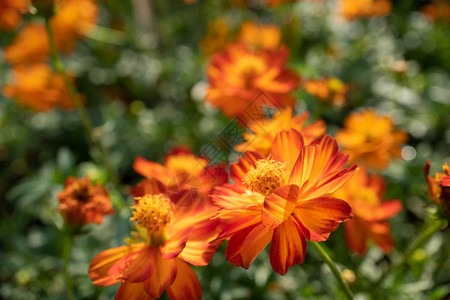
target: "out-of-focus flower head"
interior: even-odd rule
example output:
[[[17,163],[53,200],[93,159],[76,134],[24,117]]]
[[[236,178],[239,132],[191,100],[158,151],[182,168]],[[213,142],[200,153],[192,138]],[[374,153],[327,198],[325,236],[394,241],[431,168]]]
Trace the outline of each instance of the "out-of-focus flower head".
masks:
[[[342,106],[345,102],[345,96],[349,89],[347,85],[343,83],[340,79],[334,77],[325,78],[314,80],[305,80],[303,84],[304,89],[310,94],[316,97],[319,101],[332,104],[338,106]]]
[[[106,190],[99,184],[93,185],[89,178],[83,178],[67,177],[65,184],[65,189],[57,195],[60,203],[59,209],[68,224],[74,226],[80,226],[91,223],[101,224],[103,220],[103,216],[114,213],[111,201]]]
[[[230,40],[230,30],[228,24],[226,20],[222,18],[217,18],[208,23],[208,33],[206,37],[202,40],[200,46],[203,51],[206,55],[210,55],[214,53],[220,52],[224,50],[228,44]]]
[[[324,120],[319,120],[307,125],[306,124],[309,115],[308,111],[296,116],[293,116],[292,108],[286,108],[288,109],[278,111],[273,115],[272,119],[261,119],[249,124],[248,129],[251,131],[244,133],[245,142],[236,146],[236,150],[240,152],[249,151],[255,151],[265,156],[269,155],[275,136],[280,132],[284,130],[294,129],[302,134],[305,145],[309,145],[312,141],[326,132],[326,126]]]
[[[69,93],[60,74],[53,72],[51,68],[47,65],[42,63],[41,64],[25,65],[18,65],[13,68],[13,74],[14,82],[11,84],[6,84],[3,88],[2,92],[7,97],[12,98],[18,101],[20,105],[27,107],[35,111],[47,111],[59,107],[65,109],[72,109],[74,105]]]
[[[287,3],[296,2],[299,0],[231,0],[231,3],[238,6],[257,5],[262,5],[264,4],[269,6],[272,7],[278,6]]]
[[[167,154],[164,161],[164,165],[149,161],[141,157],[137,157],[134,162],[133,167],[135,171],[146,178],[133,188],[132,194],[136,196],[140,196],[147,193],[148,185],[153,185],[154,180],[167,187],[172,200],[179,205],[191,205],[195,202],[209,202],[209,194],[215,186],[227,182],[228,176],[224,165],[220,165],[212,166],[208,165],[208,160],[203,157],[194,155],[188,147],[177,147]]]
[[[271,25],[257,24],[252,22],[246,21],[241,26],[238,35],[237,42],[241,43],[248,49],[253,51],[262,50],[270,50],[274,51],[278,49],[281,45],[281,32],[280,28],[275,25]]]
[[[434,178],[428,174],[431,167],[431,162],[427,161],[423,168],[426,179],[428,186],[428,194],[433,203],[439,208],[448,216],[450,216],[450,169],[445,162],[442,167],[443,171],[442,173],[436,172]]]
[[[21,13],[26,12],[27,8],[27,0],[0,0],[0,31],[11,31],[17,28],[20,23],[22,19]]]
[[[260,100],[260,96],[263,91],[274,107],[285,108],[294,105],[295,99],[290,93],[298,86],[300,79],[298,75],[286,67],[286,61],[290,52],[285,46],[275,51],[262,50],[254,52],[249,50],[241,44],[232,44],[227,47],[226,52],[213,55],[207,68],[207,72],[210,84],[205,100],[221,110],[226,115],[231,118],[239,116],[245,121],[249,118],[245,114],[245,110],[250,104],[257,105],[256,101]]]
[[[51,19],[51,26],[54,37],[54,41],[56,46],[59,51],[67,53],[71,52],[74,48],[76,41],[91,30],[96,21],[98,10],[95,0],[66,0],[64,1],[58,1],[55,5],[56,9],[56,13]],[[50,51],[48,43],[48,37],[43,23],[29,23],[20,31],[13,41],[13,43],[5,48],[5,60],[11,64],[26,64],[47,61]]]
[[[226,259],[236,265],[247,269],[263,249],[270,243],[270,261],[274,271],[282,275],[286,274],[289,268],[304,261],[306,250],[306,239],[313,241],[325,241],[331,232],[335,230],[340,223],[351,218],[353,214],[351,207],[343,200],[331,197],[356,171],[356,165],[343,170],[347,157],[339,151],[336,141],[326,134],[312,142],[309,146],[305,146],[302,135],[294,129],[277,133],[269,157],[251,151],[245,152],[238,162],[231,165],[229,172],[235,184],[225,184],[215,189],[212,198],[219,207],[218,217],[226,224],[218,239],[229,239],[226,251]]]
[[[336,135],[336,139],[343,149],[343,151],[349,154],[349,163],[357,162],[367,168],[383,169],[387,167],[392,158],[401,157],[401,145],[406,141],[408,136],[404,131],[396,130],[393,121],[390,117],[378,115],[375,111],[368,109],[361,112],[356,112],[349,115],[346,119],[344,124],[344,128],[339,131]]]
[[[170,299],[201,299],[201,289],[199,281],[195,273],[187,263],[198,266],[204,266],[208,264],[220,243],[214,241],[219,231],[219,221],[210,219],[217,213],[217,207],[209,203],[202,203],[198,202],[189,207],[176,205],[168,196],[166,187],[154,179],[149,179],[146,194],[135,198],[133,216],[129,219],[135,222],[136,231],[131,233],[132,238],[126,240],[128,245],[118,247],[106,250],[100,253],[92,259],[89,269],[89,275],[95,285],[108,286],[121,282],[120,286],[116,294],[116,299],[154,299],[159,298],[165,290]]]
[[[392,4],[390,0],[340,0],[340,12],[342,16],[348,20],[354,20],[362,17],[367,18],[371,18],[379,16],[385,16],[389,14],[392,8]]]
[[[450,4],[448,1],[442,0],[433,0],[431,4],[426,5],[421,8],[421,12],[430,20],[435,22],[438,21],[449,22],[450,20]]]
[[[345,200],[352,208],[354,212],[354,218],[344,224],[346,244],[351,251],[363,256],[367,250],[367,243],[369,238],[387,254],[395,247],[395,243],[392,237],[390,225],[387,220],[398,214],[402,208],[402,203],[398,200],[383,201],[383,197],[385,190],[385,183],[382,177],[375,175],[369,175],[365,169],[361,168],[345,185],[334,194],[335,197]]]

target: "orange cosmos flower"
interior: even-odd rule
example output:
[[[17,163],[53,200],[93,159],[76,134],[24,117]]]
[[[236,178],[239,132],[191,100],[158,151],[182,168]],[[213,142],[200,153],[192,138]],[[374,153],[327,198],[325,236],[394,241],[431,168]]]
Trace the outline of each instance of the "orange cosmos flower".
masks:
[[[358,173],[353,176],[345,185],[334,194],[335,197],[343,199],[349,203],[354,212],[354,218],[344,224],[346,243],[350,250],[360,255],[364,255],[367,250],[367,242],[369,238],[383,250],[383,252],[388,253],[394,248],[395,244],[390,232],[390,225],[387,219],[391,218],[398,214],[402,208],[402,203],[398,200],[394,200],[384,201],[382,197],[385,191],[385,184],[382,177],[375,175],[369,175],[365,169],[361,169]]]
[[[271,99],[274,105],[283,108],[294,105],[296,99],[289,94],[298,86],[300,80],[299,76],[292,71],[286,68],[286,62],[289,50],[285,47],[281,47],[278,51],[262,51],[252,52],[240,44],[232,44],[227,47],[225,53],[215,54],[212,58],[207,70],[210,86],[205,99],[213,105],[221,109],[223,113],[229,117],[235,117],[239,116],[245,120],[247,118],[244,113],[246,107],[253,103],[259,94],[263,92]]]
[[[220,208],[218,216],[226,224],[218,239],[229,239],[226,251],[226,258],[232,263],[247,269],[262,250],[271,242],[270,251],[270,261],[275,272],[284,275],[294,265],[304,262],[306,250],[306,239],[314,241],[325,241],[331,232],[337,228],[340,222],[350,219],[353,214],[351,207],[343,200],[331,197],[356,171],[356,165],[346,169],[342,169],[347,160],[346,156],[340,152],[334,139],[329,136],[323,136],[315,140],[308,146],[304,146],[302,135],[294,129],[282,131],[276,135],[269,158],[252,151],[245,152],[238,162],[231,165],[230,174],[235,184],[225,184],[216,188],[213,194],[213,200]]]
[[[133,216],[129,219],[135,222],[136,232],[132,232],[133,239],[127,239],[128,245],[110,249],[103,251],[92,259],[89,269],[89,275],[95,285],[107,286],[122,282],[114,299],[155,299],[160,297],[165,290],[171,299],[201,299],[201,288],[196,274],[186,262],[198,266],[207,265],[219,244],[210,242],[214,240],[218,232],[218,220],[211,221],[210,219],[216,212],[217,208],[212,205],[202,203],[198,203],[188,208],[175,205],[166,194],[167,191],[153,179],[153,184],[147,185],[147,194],[135,198]]]
[[[3,87],[3,94],[7,97],[13,98],[19,102],[22,105],[36,111],[47,111],[57,107],[65,109],[69,109],[73,108],[73,103],[68,91],[60,74],[54,73],[48,65],[44,64],[35,64],[33,65],[19,65],[14,67],[13,71],[14,83],[10,85],[8,84]]]
[[[242,24],[239,31],[237,41],[243,44],[247,48],[253,51],[262,50],[270,50],[275,51],[280,47],[281,43],[281,32],[278,26],[272,25],[257,24],[252,22],[247,21]]]
[[[198,200],[201,202],[205,201],[209,201],[209,194],[215,186],[227,182],[228,178],[224,165],[210,166],[205,158],[193,154],[188,147],[177,147],[166,155],[164,165],[149,161],[141,157],[137,157],[134,162],[133,167],[136,172],[147,178],[139,184],[132,190],[132,194],[137,195],[144,193],[149,180],[155,179],[162,185],[167,186],[171,199],[179,205],[190,205]]]
[[[94,0],[66,0],[55,6],[59,9],[51,19],[51,25],[55,43],[57,50],[67,53],[72,51],[77,40],[91,29],[97,17],[97,6]],[[49,56],[50,51],[48,43],[48,37],[43,23],[29,23],[23,28],[15,38],[12,44],[6,47],[4,53],[6,61],[12,64],[26,64],[46,61]]]
[[[366,18],[370,18],[378,16],[385,16],[389,14],[392,8],[392,3],[388,0],[340,0],[340,11],[342,16],[348,20],[353,20],[362,17]]]
[[[381,169],[386,168],[392,158],[401,156],[401,146],[407,139],[407,133],[395,129],[392,119],[386,116],[381,116],[372,110],[367,109],[359,113],[353,113],[349,115],[345,121],[345,127],[336,134],[336,139],[343,148],[343,151],[350,155],[349,160],[350,163],[357,162],[369,168]]]
[[[442,167],[443,173],[436,172],[434,178],[429,175],[429,171],[431,167],[431,162],[427,161],[423,168],[424,173],[427,181],[428,187],[428,194],[433,203],[438,207],[443,210],[445,214],[450,215],[450,169],[446,162]]]
[[[265,156],[269,155],[273,140],[278,133],[284,130],[294,129],[302,134],[305,145],[309,145],[313,140],[322,135],[325,134],[326,128],[325,122],[322,120],[318,120],[306,126],[306,122],[309,116],[309,112],[304,112],[301,114],[293,117],[292,108],[288,108],[275,113],[272,119],[261,119],[251,123],[250,122],[249,129],[252,133],[246,132],[242,135],[245,138],[246,142],[236,146],[236,150],[240,152],[249,151],[255,151]]]
[[[319,101],[332,104],[338,106],[342,106],[345,102],[345,95],[348,91],[348,86],[337,78],[331,77],[315,80],[306,80],[304,83],[304,89],[310,94],[319,99]]]
[[[65,218],[68,224],[75,226],[80,226],[91,223],[100,224],[103,222],[103,215],[114,214],[114,212],[111,201],[109,198],[108,193],[100,184],[93,185],[89,178],[84,178],[80,179],[73,177],[68,177],[65,182],[65,189],[57,195],[60,202],[59,209],[61,213]]]
[[[0,30],[11,31],[17,28],[20,23],[22,19],[21,12],[25,12],[27,9],[27,4],[26,0],[0,0]]]
[[[421,8],[422,13],[431,21],[442,21],[449,22],[450,20],[450,5],[447,1],[439,0],[435,0],[430,4],[426,5]]]

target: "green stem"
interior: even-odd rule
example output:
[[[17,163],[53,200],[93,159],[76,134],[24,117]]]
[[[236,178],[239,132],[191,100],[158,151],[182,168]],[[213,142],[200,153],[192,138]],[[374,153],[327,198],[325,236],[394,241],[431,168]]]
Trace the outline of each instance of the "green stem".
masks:
[[[69,260],[70,260],[71,249],[73,245],[74,240],[74,236],[68,229],[64,234],[68,235],[64,243],[62,257],[63,255],[63,270],[66,284],[66,288],[68,297],[69,300],[74,300],[76,299],[74,294],[72,282],[71,277],[68,271]]]
[[[315,242],[308,243],[312,246],[319,255],[325,262],[328,265],[336,279],[337,279],[345,293],[348,299],[353,299],[353,294],[349,287],[341,275],[341,274],[334,262],[332,260],[322,247],[321,247],[319,243]]]
[[[375,287],[379,287],[385,278],[392,273],[400,269],[409,261],[411,257],[417,249],[421,247],[431,236],[444,226],[445,221],[440,219],[432,219],[422,232],[418,238],[409,246],[403,255],[402,259],[398,263],[391,266],[380,278],[375,284]]]
[[[61,75],[76,109],[79,115],[83,125],[92,143],[99,151],[101,155],[104,164],[110,174],[112,181],[116,187],[120,190],[120,186],[117,174],[111,164],[109,159],[109,155],[106,150],[103,146],[100,140],[95,134],[93,125],[83,104],[74,85],[70,79],[59,57],[57,49],[54,42],[54,38],[51,27],[50,20],[51,19],[47,18],[45,24],[51,53],[51,57],[55,68]]]

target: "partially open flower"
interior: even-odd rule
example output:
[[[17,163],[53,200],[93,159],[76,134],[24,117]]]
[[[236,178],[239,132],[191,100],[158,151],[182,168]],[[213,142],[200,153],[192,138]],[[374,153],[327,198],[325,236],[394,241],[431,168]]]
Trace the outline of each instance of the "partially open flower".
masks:
[[[338,106],[342,106],[345,102],[345,96],[349,89],[347,85],[337,78],[329,77],[330,78],[316,79],[306,80],[303,85],[305,90],[310,94],[316,97],[319,101],[332,104]]]
[[[428,174],[431,167],[431,162],[427,161],[423,168],[426,179],[428,186],[428,194],[433,203],[439,208],[448,216],[450,216],[450,169],[445,162],[442,167],[443,171],[442,173],[436,172],[434,178]]]
[[[94,185],[89,178],[85,178],[79,179],[74,177],[70,177],[66,179],[64,190],[58,194],[58,199],[60,202],[59,208],[61,213],[65,218],[67,223],[74,226],[80,226],[91,223],[101,224],[103,220],[103,216],[114,213],[111,201],[109,198],[108,193],[100,184]]]

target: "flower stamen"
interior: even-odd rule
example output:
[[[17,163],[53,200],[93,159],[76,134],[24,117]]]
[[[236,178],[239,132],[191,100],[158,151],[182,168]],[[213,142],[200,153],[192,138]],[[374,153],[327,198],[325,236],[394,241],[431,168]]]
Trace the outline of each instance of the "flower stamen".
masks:
[[[243,182],[248,185],[251,191],[255,192],[255,191],[266,196],[270,194],[277,188],[285,184],[285,181],[287,173],[287,163],[281,162],[276,161],[271,159],[261,159],[256,162],[256,166],[251,168],[243,178]]]

